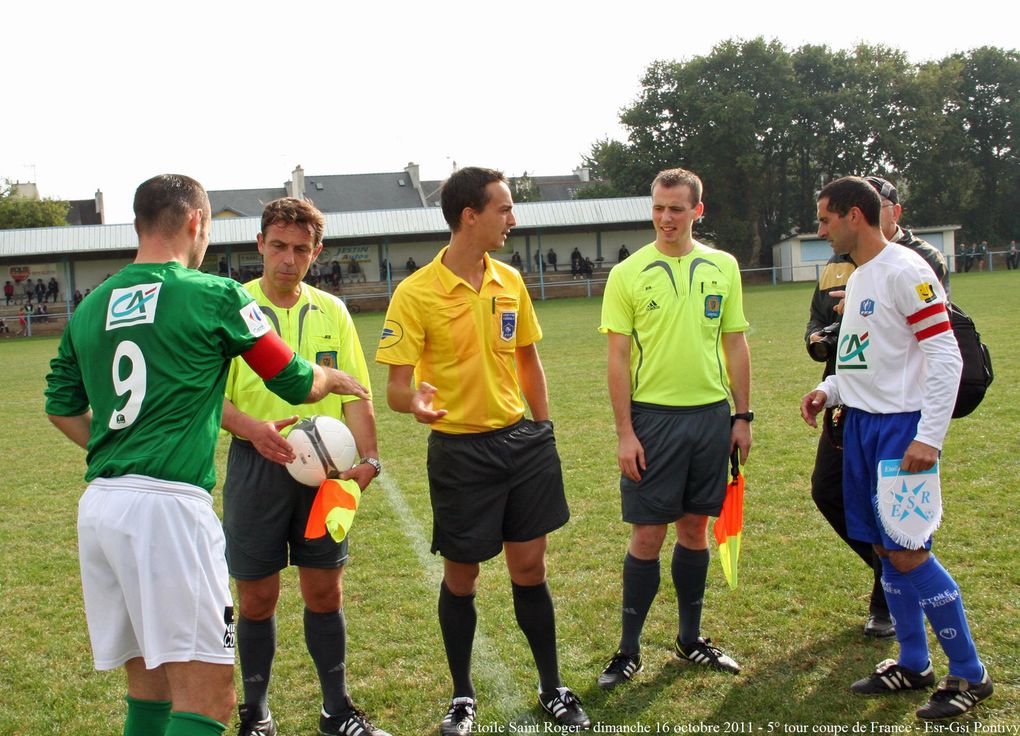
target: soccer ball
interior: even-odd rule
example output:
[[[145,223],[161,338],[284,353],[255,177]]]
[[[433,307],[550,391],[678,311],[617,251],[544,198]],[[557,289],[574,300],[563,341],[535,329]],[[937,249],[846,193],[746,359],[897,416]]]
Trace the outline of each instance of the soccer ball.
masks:
[[[317,487],[327,478],[335,478],[342,472],[353,466],[357,453],[354,437],[346,425],[336,418],[327,416],[313,416],[296,423],[287,438],[294,450],[297,458],[286,466],[291,476],[298,482],[308,486]]]

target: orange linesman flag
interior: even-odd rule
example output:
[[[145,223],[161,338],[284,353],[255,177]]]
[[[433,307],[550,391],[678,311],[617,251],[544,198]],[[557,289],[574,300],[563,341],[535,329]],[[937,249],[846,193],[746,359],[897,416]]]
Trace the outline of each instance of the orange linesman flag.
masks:
[[[328,532],[336,542],[340,542],[345,538],[351,527],[360,501],[361,489],[355,480],[326,479],[321,483],[311,509],[304,536],[309,539],[321,538]]]
[[[735,589],[738,583],[738,563],[740,551],[742,532],[744,489],[744,478],[740,472],[738,454],[739,450],[735,448],[731,456],[731,479],[727,486],[727,492],[721,512],[713,526],[714,535],[718,545],[719,558],[729,587]]]

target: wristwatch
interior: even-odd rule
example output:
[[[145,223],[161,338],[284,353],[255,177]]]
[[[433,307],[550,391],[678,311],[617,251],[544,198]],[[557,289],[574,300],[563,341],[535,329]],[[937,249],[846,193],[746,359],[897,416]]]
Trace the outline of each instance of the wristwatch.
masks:
[[[752,411],[741,413],[737,413],[733,414],[731,418],[731,422],[738,420],[744,420],[749,423],[754,420],[754,412]]]
[[[378,477],[381,472],[382,468],[382,464],[377,458],[369,457],[365,457],[360,460],[360,464],[369,464],[374,468],[375,472],[373,477]]]

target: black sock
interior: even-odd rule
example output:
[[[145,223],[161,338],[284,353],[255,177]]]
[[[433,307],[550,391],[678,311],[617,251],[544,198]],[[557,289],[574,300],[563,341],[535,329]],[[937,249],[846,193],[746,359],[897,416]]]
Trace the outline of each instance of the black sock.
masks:
[[[443,581],[441,585],[438,607],[438,615],[449,667],[453,681],[453,697],[466,697],[475,698],[475,692],[471,678],[471,659],[474,637],[477,621],[477,614],[474,603],[474,593],[467,596],[457,596],[452,593]]]
[[[680,628],[679,634],[681,643],[685,646],[692,644],[700,635],[701,617],[710,557],[709,549],[694,550],[688,549],[677,543],[674,547],[671,569],[672,577],[677,593]]]
[[[660,582],[660,559],[642,560],[634,557],[628,552],[625,557],[623,568],[622,629],[622,634],[619,648],[624,654],[637,655],[640,651],[640,637],[650,607],[657,593]]]
[[[323,708],[331,716],[343,715],[350,710],[345,681],[346,631],[345,617],[342,609],[333,612],[317,613],[304,608],[304,629],[306,645],[317,670],[323,695]]]
[[[512,582],[514,607],[517,623],[528,640],[539,674],[541,692],[549,692],[561,686],[557,654],[554,605],[547,582],[532,586],[522,586]]]
[[[273,661],[276,649],[276,616],[258,621],[251,620],[239,615],[236,629],[237,639],[236,646],[240,664],[245,703],[254,709],[257,720],[268,718],[268,691]]]

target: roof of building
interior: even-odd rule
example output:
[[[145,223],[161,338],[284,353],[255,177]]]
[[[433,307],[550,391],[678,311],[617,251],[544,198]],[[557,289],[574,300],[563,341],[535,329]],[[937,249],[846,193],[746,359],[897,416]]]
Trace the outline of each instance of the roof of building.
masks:
[[[304,175],[305,197],[324,213],[400,209],[422,207],[422,201],[406,171],[342,175]],[[278,188],[267,188],[208,191],[214,217],[226,213],[237,216],[260,216],[265,204],[275,199],[289,195],[285,185]]]
[[[608,229],[648,224],[651,198],[643,197],[520,203],[514,206],[517,235],[525,235],[539,230]],[[22,229],[0,231],[0,258],[19,258],[133,250],[138,244],[133,224],[101,225]],[[329,240],[383,240],[389,238],[406,241],[447,235],[448,228],[438,207],[326,213],[325,237]],[[212,222],[211,245],[252,244],[261,225],[259,212],[257,216],[216,219]]]
[[[69,208],[66,220],[69,225],[95,225],[102,224],[102,214],[98,209],[96,199],[87,199],[85,200],[73,200],[69,201]]]

